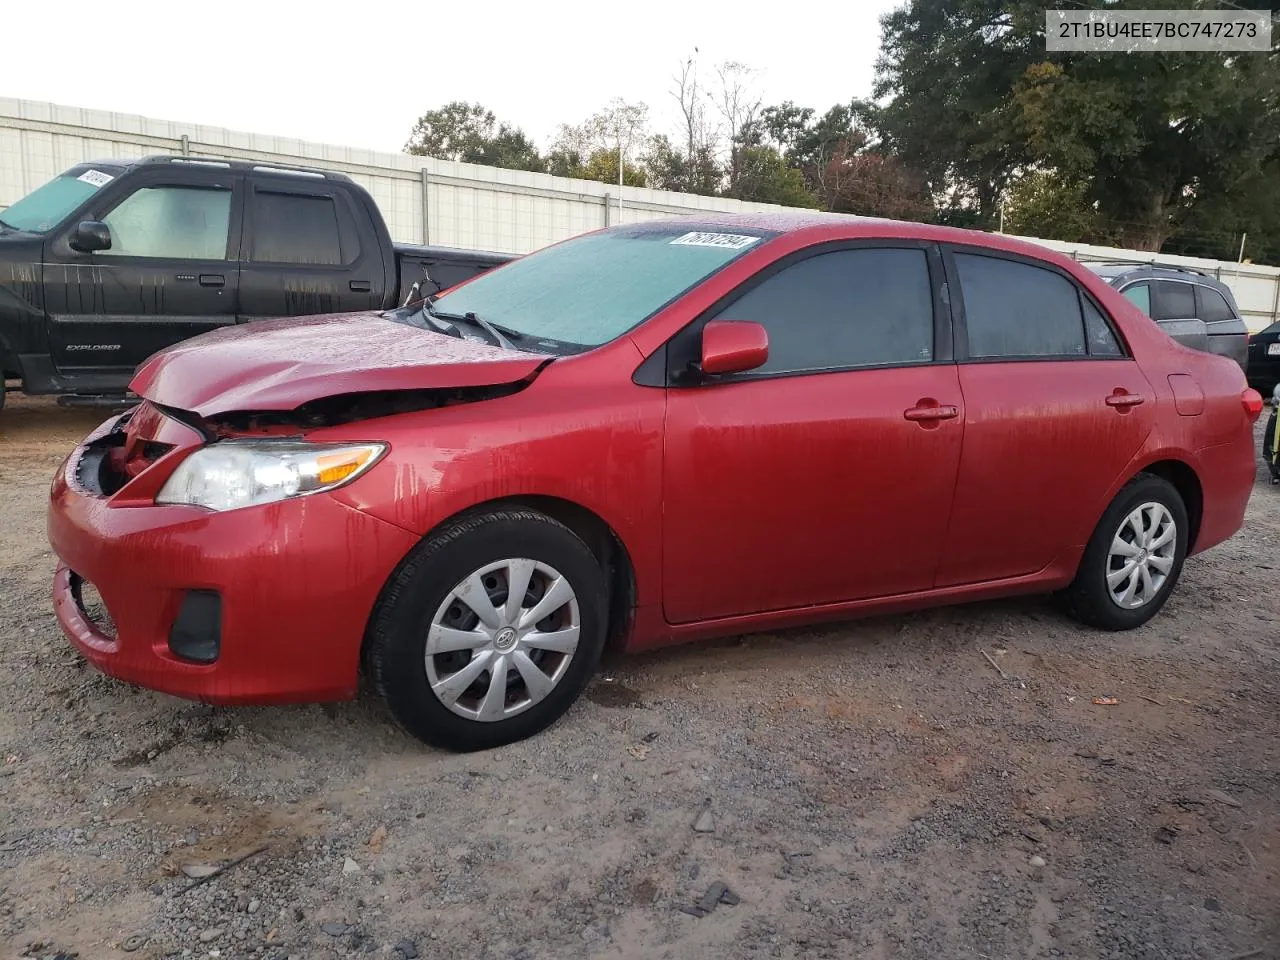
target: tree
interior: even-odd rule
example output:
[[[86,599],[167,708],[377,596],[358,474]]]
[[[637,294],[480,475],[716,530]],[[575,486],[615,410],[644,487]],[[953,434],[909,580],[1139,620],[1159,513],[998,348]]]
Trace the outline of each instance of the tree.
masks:
[[[1114,239],[1106,235],[1097,211],[1087,198],[1089,186],[1085,180],[1068,180],[1055,171],[1037,170],[1028,172],[1014,181],[1008,192],[1004,222],[1005,232],[1023,236],[1071,242],[1107,243]]]
[[[618,180],[618,155],[614,150],[597,148],[584,158],[580,152],[574,149],[558,148],[547,156],[547,171],[553,175],[616,184]],[[624,184],[630,186],[643,187],[648,185],[647,173],[644,167],[627,162],[624,169]]]
[[[723,172],[716,160],[713,146],[709,144],[696,145],[693,153],[689,154],[676,148],[668,137],[660,134],[651,138],[646,151],[641,160],[648,175],[649,185],[659,189],[715,196],[723,179]]]
[[[726,176],[728,196],[740,190],[740,178],[744,175],[742,154],[747,147],[759,146],[757,123],[762,101],[754,86],[755,71],[743,63],[728,61],[716,68],[719,84],[717,107],[725,124],[727,136]],[[754,161],[759,163],[762,157],[757,156]]]
[[[1044,2],[1037,0],[912,0],[882,18],[882,46],[876,69],[875,97],[886,101],[876,120],[887,150],[923,174],[933,195],[945,198],[943,217],[950,219],[944,208],[970,209],[970,219],[994,229],[1000,199],[1013,173],[1028,160],[1016,134],[1009,93],[1025,69],[1043,55]]]
[[[701,161],[714,158],[717,135],[707,116],[708,96],[700,81],[696,61],[698,50],[695,46],[694,55],[682,64],[679,74],[674,77],[675,87],[671,94],[677,101],[683,122],[683,159],[690,171],[699,167]]]
[[[415,124],[404,150],[411,154],[513,169],[543,171],[544,163],[536,147],[522,130],[497,121],[495,115],[478,103],[468,104],[458,100],[423,114]]]
[[[604,180],[603,171],[611,165],[613,182],[617,183],[618,157],[642,149],[647,138],[645,128],[649,108],[644,103],[629,103],[615,97],[608,105],[579,125],[562,125],[552,150],[553,168],[567,170],[562,175]],[[643,185],[645,181],[642,169],[627,162],[624,168],[624,182]],[[607,162],[603,156],[610,152],[614,158]]]
[[[1170,253],[1233,260],[1239,256],[1242,236],[1245,240],[1244,257],[1258,263],[1280,264],[1280,157],[1268,161],[1231,191],[1197,204],[1189,211],[1185,220],[1164,245],[1163,250]]]
[[[1222,219],[1228,205],[1274,157],[1280,138],[1280,96],[1277,54],[1215,54],[1125,55],[1113,53],[1045,53],[1044,4],[1039,0],[912,0],[882,19],[882,54],[877,63],[876,95],[886,100],[876,117],[887,150],[924,174],[932,194],[946,199],[940,218],[954,221],[962,216],[988,229],[996,225],[999,199],[1014,180],[1030,170],[1053,170],[1066,184],[1087,184],[1082,200],[1095,209],[1104,229],[1126,245],[1155,251],[1197,221]]]
[[[1125,246],[1158,252],[1172,235],[1193,222],[1195,208],[1230,207],[1230,198],[1255,181],[1257,171],[1275,156],[1280,136],[1280,104],[1275,55],[1226,57],[1216,54],[1185,53],[1157,59],[1113,54],[1077,55],[1030,65],[1012,89],[1012,102],[1019,129],[1032,160],[1052,165],[1067,177],[1088,182],[1088,195]]]
[[[857,99],[847,104],[838,104],[819,117],[812,108],[800,108],[790,101],[762,109],[757,127],[764,139],[779,146],[789,166],[798,169],[824,209],[835,210],[839,202],[841,177],[847,172],[849,158],[872,145],[873,137],[868,120],[875,108]],[[833,165],[833,159],[841,157],[841,162]]]
[[[673,77],[672,97],[676,100],[681,115],[681,127],[674,140],[662,134],[650,138],[642,160],[648,172],[651,185],[661,189],[707,195],[716,195],[724,178],[724,172],[717,158],[719,150],[719,135],[709,118],[710,98],[699,72],[696,59],[699,50],[695,47],[692,56],[686,59]]]
[[[904,220],[921,221],[933,219],[934,205],[923,177],[909,168],[897,157],[841,146],[828,164],[824,177],[824,207],[831,211]]]
[[[764,145],[752,145],[738,147],[736,160],[737,168],[734,180],[726,190],[725,195],[736,199],[798,207],[813,207],[817,204],[800,171],[787,165],[781,153],[775,147]]]

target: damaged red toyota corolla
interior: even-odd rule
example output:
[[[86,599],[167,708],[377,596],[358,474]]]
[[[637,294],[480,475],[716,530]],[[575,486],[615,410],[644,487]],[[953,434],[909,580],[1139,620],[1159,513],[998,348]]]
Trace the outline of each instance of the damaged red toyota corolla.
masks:
[[[580,694],[608,641],[635,649],[695,638],[1011,594],[1058,591],[1078,619],[1109,630],[1139,626],[1156,613],[1174,588],[1185,556],[1215,545],[1239,529],[1255,473],[1251,426],[1262,405],[1233,361],[1181,347],[1096,275],[1049,251],[996,236],[896,222],[822,216],[671,221],[616,228],[576,238],[485,274],[427,304],[382,314],[266,322],[207,334],[151,358],[132,383],[145,402],[99,429],[69,456],[53,483],[48,534],[61,561],[53,591],[59,621],[76,646],[104,672],[149,687],[214,703],[264,703],[353,697],[362,661],[400,723],[421,739],[453,749],[485,748],[527,736],[555,721]],[[106,609],[84,601],[91,583]]]

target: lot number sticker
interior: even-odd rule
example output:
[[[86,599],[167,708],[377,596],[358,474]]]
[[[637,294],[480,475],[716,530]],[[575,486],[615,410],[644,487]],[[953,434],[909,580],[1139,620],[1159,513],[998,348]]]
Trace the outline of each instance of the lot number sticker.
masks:
[[[707,232],[690,232],[671,240],[671,245],[684,245],[710,247],[738,250],[743,249],[757,242],[760,238],[752,236]]]
[[[88,170],[76,179],[99,188],[114,180],[113,176],[96,170]]]

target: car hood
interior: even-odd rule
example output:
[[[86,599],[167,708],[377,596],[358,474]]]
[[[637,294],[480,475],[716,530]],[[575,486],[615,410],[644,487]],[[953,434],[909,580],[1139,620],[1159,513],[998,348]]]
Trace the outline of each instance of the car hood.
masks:
[[[157,404],[192,411],[202,416],[241,411],[291,410],[307,402],[333,396],[365,392],[502,385],[525,379],[550,360],[547,356],[500,348],[478,341],[460,339],[390,319],[377,312],[268,320],[217,329],[155,354],[140,366],[129,386],[135,393]]]

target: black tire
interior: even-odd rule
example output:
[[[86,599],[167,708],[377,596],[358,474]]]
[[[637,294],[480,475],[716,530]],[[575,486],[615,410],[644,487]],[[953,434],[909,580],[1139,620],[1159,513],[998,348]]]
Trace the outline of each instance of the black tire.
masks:
[[[607,634],[607,580],[591,549],[568,528],[542,513],[525,509],[505,509],[462,517],[426,540],[409,555],[389,581],[373,617],[366,652],[366,665],[376,688],[385,699],[394,717],[408,733],[431,745],[458,752],[488,749],[530,737],[549,726],[569,709],[589,681],[599,661]],[[490,721],[468,719],[450,710],[432,691],[425,667],[426,643],[433,616],[456,585],[487,564],[518,557],[547,563],[569,581],[576,597],[580,622],[578,645],[557,684],[541,701],[506,719]]]
[[[1263,457],[1268,467],[1273,481],[1280,480],[1280,459],[1277,459],[1276,441],[1277,425],[1277,419],[1280,414],[1280,409],[1273,408],[1264,431],[1263,450]]]
[[[1133,629],[1147,622],[1159,612],[1177,583],[1186,555],[1189,536],[1189,522],[1186,507],[1176,488],[1161,477],[1144,473],[1137,476],[1120,491],[1105,512],[1088,543],[1075,578],[1063,594],[1068,613],[1081,622],[1096,628],[1115,631]],[[1150,502],[1162,504],[1172,515],[1176,528],[1176,545],[1170,570],[1156,594],[1139,608],[1121,607],[1112,596],[1107,584],[1111,543],[1130,514],[1141,505]]]

